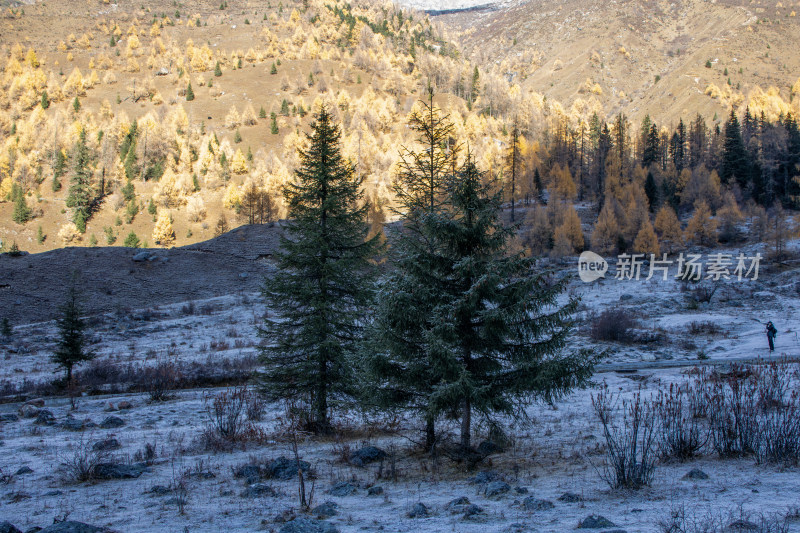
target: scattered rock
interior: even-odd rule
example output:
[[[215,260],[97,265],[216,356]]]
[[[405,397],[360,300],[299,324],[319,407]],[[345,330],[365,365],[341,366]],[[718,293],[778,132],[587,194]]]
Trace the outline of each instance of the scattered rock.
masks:
[[[86,425],[85,421],[79,420],[73,417],[68,415],[60,427],[72,431],[81,431],[85,429]]]
[[[94,533],[103,532],[104,529],[96,526],[74,521],[62,521],[54,524],[40,531],[40,533]]]
[[[10,523],[6,521],[2,521],[1,523],[0,521],[0,533],[22,533],[21,530],[20,530]]]
[[[339,482],[327,491],[327,493],[334,496],[341,497],[347,496],[353,494],[357,491],[357,487],[347,482]]]
[[[269,497],[277,497],[278,495],[276,491],[270,486],[266,484],[262,483],[255,483],[246,488],[241,494],[241,496],[246,498]]]
[[[557,500],[567,503],[578,503],[583,501],[583,499],[580,495],[570,492],[566,492],[560,496]]]
[[[508,483],[501,481],[494,481],[487,484],[485,491],[485,496],[488,498],[497,498],[507,493],[512,489]]]
[[[361,466],[384,459],[387,455],[386,452],[374,446],[365,446],[351,454],[350,459],[351,463],[357,466]]]
[[[111,402],[109,402],[104,410],[107,412],[113,412],[118,411],[118,408]]]
[[[281,513],[276,514],[273,520],[276,523],[285,523],[295,519],[296,515],[295,511],[291,508],[287,508],[280,512]]]
[[[50,411],[46,409],[40,409],[35,419],[34,423],[38,425],[55,425],[56,421],[54,414]]]
[[[628,301],[633,299],[633,295],[631,294],[626,293],[621,295],[620,294],[619,300],[622,301]]]
[[[0,422],[16,422],[19,420],[19,416],[17,414],[11,413],[7,413],[3,414],[0,414]]]
[[[159,496],[169,495],[172,491],[169,487],[161,485],[155,485],[147,492]]]
[[[117,408],[120,410],[125,410],[130,409],[134,406],[128,401],[122,401],[117,404]]]
[[[112,437],[99,441],[95,442],[92,447],[93,450],[99,452],[105,452],[115,450],[121,448],[121,445],[117,439]]]
[[[17,476],[28,474],[30,474],[34,472],[31,468],[27,466],[22,466],[24,467],[19,468],[14,475]]]
[[[524,495],[529,493],[529,492],[528,488],[519,486],[518,486],[514,488],[514,492],[517,494]]]
[[[464,512],[463,518],[467,520],[473,520],[485,517],[486,515],[485,510],[481,507],[475,504],[471,504],[465,507]]]
[[[261,474],[261,470],[259,465],[255,464],[247,464],[239,467],[234,470],[234,477],[238,479],[239,478],[244,478],[250,480],[256,480],[260,478]]]
[[[104,429],[109,429],[118,428],[122,427],[126,425],[125,421],[121,418],[113,415],[107,417],[101,422],[100,427]]]
[[[339,511],[338,512],[339,506],[337,503],[331,501],[327,501],[317,506],[312,509],[311,513],[318,518],[322,519],[332,517],[338,515]]]
[[[279,457],[271,462],[267,467],[270,478],[286,481],[296,477],[299,469],[306,473],[310,468],[310,463],[303,461],[299,461],[286,459],[285,457]]]
[[[43,494],[44,497],[54,497],[63,495],[63,491],[59,490],[52,490]]]
[[[418,518],[423,518],[428,516],[429,512],[427,506],[420,502],[417,502],[411,509],[407,514],[408,517],[413,519]]]
[[[25,418],[35,418],[39,413],[39,408],[32,405],[25,404],[20,407],[18,412],[20,417]]]
[[[169,70],[165,67],[161,67],[156,73],[157,76],[166,76],[169,74]]]
[[[471,484],[483,484],[502,479],[501,476],[498,472],[491,470],[487,471],[482,471],[475,475],[470,481]]]
[[[553,509],[555,506],[552,502],[548,500],[538,499],[531,496],[525,499],[522,504],[523,508],[527,511],[535,512],[538,511],[544,511]]]
[[[280,528],[279,533],[337,533],[340,531],[334,525],[324,521],[311,519],[306,517],[299,516],[286,523]]]
[[[96,465],[94,472],[95,476],[99,479],[132,479],[140,477],[146,470],[145,466],[138,464],[129,465],[116,463],[101,463]]]
[[[132,256],[132,260],[135,262],[143,262],[151,260],[151,255],[155,255],[150,252],[146,251],[142,251],[137,253]]]
[[[612,528],[617,526],[615,524],[604,517],[599,515],[590,515],[581,521],[578,526],[578,529],[595,529]]]
[[[467,506],[471,504],[470,500],[466,496],[462,496],[450,501],[446,506],[445,509],[452,514],[458,514],[464,512]]]
[[[13,492],[9,493],[5,496],[8,501],[12,503],[18,503],[22,501],[27,500],[32,498],[31,494],[23,491]]]
[[[26,401],[24,405],[30,405],[39,408],[43,408],[45,404],[45,402],[43,398],[35,398],[37,399],[33,399]]]
[[[705,472],[698,468],[693,468],[695,469],[690,470],[687,474],[683,476],[682,480],[709,480],[709,475],[705,473]]]
[[[369,496],[376,496],[381,495],[385,492],[382,486],[373,486],[368,489],[367,494]]]

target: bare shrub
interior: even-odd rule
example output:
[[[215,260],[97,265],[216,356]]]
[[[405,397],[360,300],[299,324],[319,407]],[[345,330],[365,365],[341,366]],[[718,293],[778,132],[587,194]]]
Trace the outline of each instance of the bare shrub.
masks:
[[[81,436],[80,440],[69,447],[68,451],[60,455],[62,482],[70,484],[92,481],[96,479],[96,469],[99,464],[104,462],[107,458],[107,452],[98,451],[93,448],[90,438],[85,438]]]
[[[247,387],[234,387],[220,393],[213,397],[206,396],[204,400],[205,408],[209,421],[209,429],[216,435],[222,439],[235,442],[241,435],[244,429],[247,400]]]
[[[605,386],[597,395],[592,395],[592,404],[596,415],[602,424],[604,437],[606,442],[604,463],[600,475],[613,489],[622,488],[637,489],[650,484],[653,478],[656,466],[656,449],[654,412],[651,405],[641,397],[641,391],[637,392],[631,400],[622,400],[618,409],[619,398],[614,396]],[[615,422],[615,411],[623,413],[620,423]]]
[[[255,422],[259,422],[263,419],[266,409],[266,402],[261,394],[254,390],[250,390],[247,395],[246,412],[248,420]]]
[[[779,408],[773,408],[762,415],[759,430],[758,446],[756,452],[756,458],[759,463],[778,464],[793,466],[800,464],[800,402],[796,390],[787,403]]]
[[[151,402],[160,402],[175,398],[174,390],[181,381],[180,370],[175,362],[168,360],[160,360],[155,367],[147,367],[144,372],[143,380],[146,385]]]
[[[762,513],[754,514],[746,512],[743,508],[725,511],[715,514],[708,513],[702,517],[687,512],[683,505],[670,510],[670,516],[659,521],[657,525],[661,533],[729,533],[737,531],[746,531],[754,533],[788,533],[789,529],[786,517],[775,514],[766,514]]]
[[[698,335],[702,334],[711,335],[716,335],[721,332],[721,328],[716,324],[712,322],[708,321],[698,322],[699,321],[694,321],[688,324],[688,332],[692,335]]]
[[[702,424],[702,420],[704,412],[702,393],[698,388],[689,384],[678,385],[670,384],[668,391],[659,391],[653,406],[657,423],[657,438],[661,454],[664,459],[676,459],[682,461],[686,461],[699,455],[708,440],[708,434]]]
[[[714,449],[721,457],[739,457],[754,453],[758,447],[759,426],[758,419],[759,407],[757,382],[751,368],[733,364],[731,370],[726,376],[715,373],[705,373],[702,378],[704,385],[709,417],[710,438]]]
[[[638,325],[636,320],[630,312],[624,309],[611,309],[605,311],[591,319],[590,336],[593,341],[601,341],[624,342],[626,343],[633,342],[637,339],[633,329]]]

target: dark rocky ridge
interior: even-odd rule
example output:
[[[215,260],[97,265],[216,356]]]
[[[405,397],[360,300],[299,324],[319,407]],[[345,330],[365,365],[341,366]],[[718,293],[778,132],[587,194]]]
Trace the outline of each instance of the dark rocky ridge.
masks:
[[[166,304],[210,298],[240,292],[259,291],[263,278],[272,269],[271,257],[278,246],[282,228],[278,225],[253,225],[239,227],[215,239],[179,248],[165,249],[148,249],[156,258],[137,262],[132,258],[143,250],[120,247],[72,247],[18,257],[0,254],[0,318],[7,317],[13,326],[51,320],[58,316],[72,272],[78,272],[76,284],[82,294],[83,305],[87,315],[146,308]]]

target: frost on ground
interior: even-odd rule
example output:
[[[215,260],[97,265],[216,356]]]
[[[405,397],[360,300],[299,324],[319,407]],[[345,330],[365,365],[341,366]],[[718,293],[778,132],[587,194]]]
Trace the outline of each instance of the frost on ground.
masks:
[[[526,423],[506,423],[509,444],[473,469],[441,456],[436,460],[418,451],[419,422],[401,417],[366,418],[356,413],[338,418],[339,437],[327,439],[301,437],[297,454],[310,465],[303,481],[318,516],[342,531],[571,531],[591,515],[600,515],[612,523],[598,530],[657,531],[675,515],[729,523],[734,515],[756,520],[760,514],[798,517],[800,477],[796,466],[758,465],[752,456],[722,459],[710,450],[695,460],[658,464],[651,486],[635,491],[611,490],[601,477],[605,441],[590,400],[603,384],[627,397],[640,390],[646,396],[692,378],[694,366],[769,357],[763,323],[771,319],[779,329],[775,358],[800,356],[797,271],[766,268],[758,280],[721,282],[709,303],[696,299],[697,285],[662,280],[642,282],[609,279],[592,284],[573,283],[570,290],[583,298],[574,348],[589,346],[607,348],[610,355],[596,374],[592,390],[578,391],[556,405],[532,405]],[[24,530],[66,518],[121,531],[280,531],[299,507],[297,476],[274,473],[294,457],[283,405],[269,404],[248,445],[222,451],[209,449],[203,437],[209,422],[208,401],[224,388],[185,388],[163,402],[152,402],[149,393],[129,391],[125,382],[104,379],[118,371],[131,379],[145,367],[168,361],[199,374],[198,384],[216,383],[212,371],[241,376],[256,368],[257,326],[266,312],[256,292],[97,316],[91,322],[98,359],[80,369],[94,394],[80,397],[73,411],[67,398],[44,397],[43,405],[0,404],[1,518]],[[48,358],[57,336],[53,323],[16,326],[11,342],[3,346],[2,394],[32,394],[57,371]],[[603,311],[620,310],[633,321],[625,339],[615,342],[592,339],[592,331]],[[372,462],[353,453],[371,445],[389,454]],[[98,464],[103,478],[84,481],[75,473]],[[477,428],[477,443],[490,437],[487,425]],[[789,520],[788,531],[800,531],[800,522]]]

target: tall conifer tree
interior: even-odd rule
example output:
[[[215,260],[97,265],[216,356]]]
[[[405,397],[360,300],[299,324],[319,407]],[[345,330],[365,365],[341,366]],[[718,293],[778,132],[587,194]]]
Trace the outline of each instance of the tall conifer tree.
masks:
[[[278,271],[266,280],[263,293],[269,307],[275,314],[266,318],[259,333],[266,343],[261,350],[263,390],[272,398],[290,400],[306,408],[308,427],[318,432],[330,431],[330,401],[352,394],[354,385],[350,358],[359,343],[368,306],[372,299],[372,259],[380,250],[379,237],[368,238],[366,216],[369,206],[363,201],[362,178],[356,177],[353,166],[341,155],[340,130],[324,105],[313,121],[309,149],[300,151],[301,166],[296,172],[296,183],[287,184],[283,192],[288,208],[289,219],[277,258]]]

